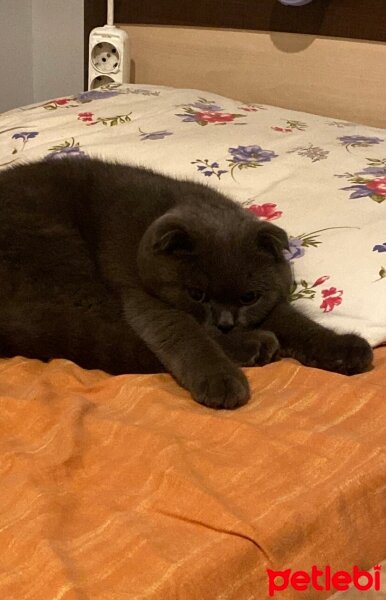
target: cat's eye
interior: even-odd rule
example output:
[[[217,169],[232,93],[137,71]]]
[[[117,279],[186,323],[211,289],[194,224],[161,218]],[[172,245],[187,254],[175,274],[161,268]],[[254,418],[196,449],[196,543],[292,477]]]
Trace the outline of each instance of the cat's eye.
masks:
[[[188,288],[188,292],[191,299],[197,302],[205,302],[207,297],[205,292],[202,290],[198,288]]]
[[[240,303],[243,305],[251,305],[255,303],[259,297],[257,293],[253,291],[249,291],[244,294],[240,297]]]

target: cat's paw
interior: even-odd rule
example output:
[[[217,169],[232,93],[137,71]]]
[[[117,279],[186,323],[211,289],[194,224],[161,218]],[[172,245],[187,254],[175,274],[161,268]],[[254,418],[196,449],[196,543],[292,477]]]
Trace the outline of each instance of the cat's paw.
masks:
[[[279,355],[279,343],[275,335],[271,332],[263,330],[255,330],[251,331],[245,330],[235,330],[227,334],[220,336],[217,341],[231,360],[240,366],[248,367],[246,366],[264,365],[274,361]]]
[[[241,363],[242,366],[252,366],[257,365],[262,366],[272,362],[278,358],[280,346],[276,337],[272,332],[255,330],[255,331],[250,332],[243,342],[240,347],[244,355],[244,359]]]
[[[229,369],[220,367],[214,368],[203,377],[196,383],[195,388],[192,392],[194,399],[201,404],[214,409],[234,409],[247,403],[250,396],[249,384],[243,372],[235,368]]]
[[[361,373],[369,370],[372,364],[373,356],[373,352],[371,347],[366,340],[355,334],[334,335],[333,341],[327,346],[319,349],[317,358],[315,361],[315,366],[327,370],[347,375],[352,375]]]

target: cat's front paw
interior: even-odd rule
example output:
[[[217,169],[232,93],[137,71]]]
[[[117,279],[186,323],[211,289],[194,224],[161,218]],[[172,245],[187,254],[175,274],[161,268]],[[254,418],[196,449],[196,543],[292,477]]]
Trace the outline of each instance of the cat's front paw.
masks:
[[[279,357],[279,343],[276,337],[272,332],[261,330],[235,330],[216,339],[230,359],[238,365],[243,367],[259,365],[261,366],[272,362]]]
[[[242,366],[252,366],[257,365],[262,366],[270,363],[278,359],[280,346],[276,337],[272,332],[255,330],[256,331],[249,332],[248,336],[240,346],[240,350],[244,353],[244,359],[241,363]]]
[[[225,366],[219,366],[212,369],[204,376],[200,378],[191,391],[194,399],[201,404],[214,409],[234,409],[247,403],[250,396],[249,384],[243,372],[233,366],[230,370]]]
[[[373,352],[371,347],[366,340],[354,334],[335,335],[333,339],[326,347],[319,348],[318,355],[315,366],[331,371],[347,375],[352,375],[361,373],[369,370],[372,364],[373,356]]]

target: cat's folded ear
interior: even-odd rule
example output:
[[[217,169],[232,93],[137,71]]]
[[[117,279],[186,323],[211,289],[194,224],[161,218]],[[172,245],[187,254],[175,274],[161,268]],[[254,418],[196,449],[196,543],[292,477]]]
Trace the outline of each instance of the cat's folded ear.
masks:
[[[289,250],[289,241],[286,232],[282,229],[270,223],[264,222],[259,224],[258,234],[257,239],[258,247],[268,252],[274,256],[276,260],[282,260],[284,255],[284,250]]]
[[[179,255],[187,255],[192,254],[194,247],[194,240],[189,233],[185,224],[184,224],[178,219],[172,216],[167,215],[160,218],[154,225],[152,240],[152,248],[154,252],[158,254]]]

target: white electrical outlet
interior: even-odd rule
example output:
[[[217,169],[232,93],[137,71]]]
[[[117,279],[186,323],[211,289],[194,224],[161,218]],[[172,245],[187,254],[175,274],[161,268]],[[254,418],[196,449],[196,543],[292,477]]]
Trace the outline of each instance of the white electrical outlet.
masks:
[[[130,75],[129,42],[127,32],[112,25],[104,25],[106,26],[93,29],[90,34],[89,43],[89,55],[88,88],[91,90],[109,83],[128,83]]]

